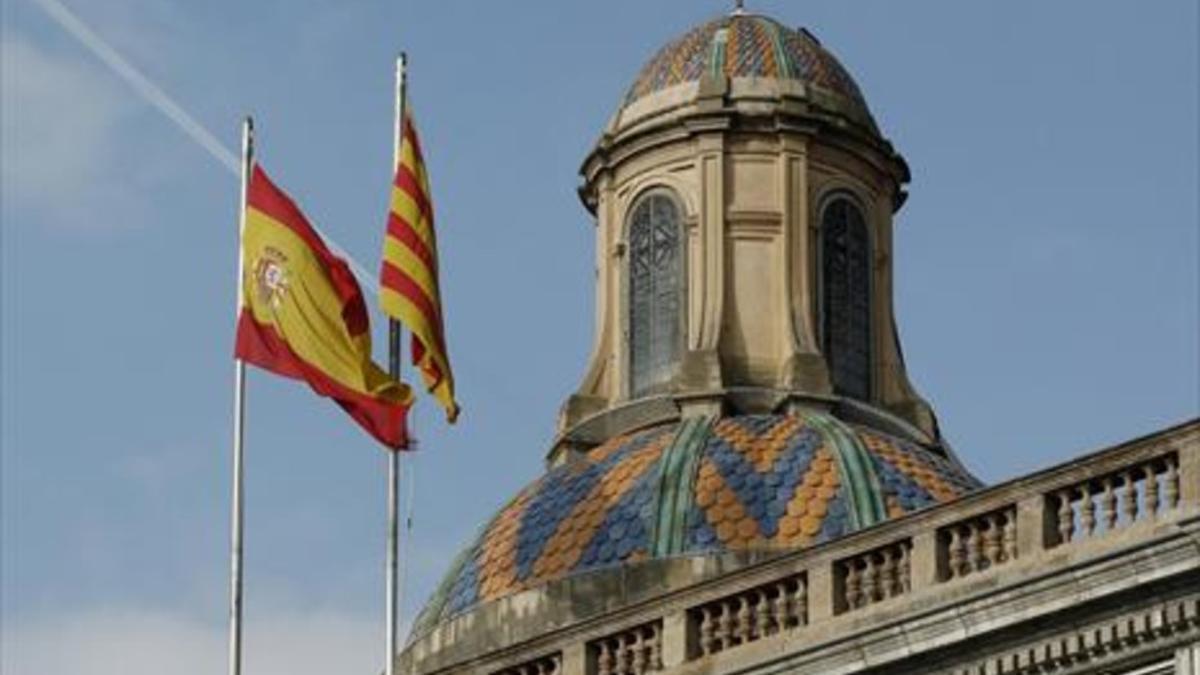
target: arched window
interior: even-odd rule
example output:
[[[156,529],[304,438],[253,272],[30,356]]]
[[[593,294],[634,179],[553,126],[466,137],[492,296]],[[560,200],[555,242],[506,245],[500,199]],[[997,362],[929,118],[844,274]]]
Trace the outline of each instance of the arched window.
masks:
[[[682,349],[682,232],[681,213],[676,201],[663,192],[653,192],[636,203],[628,222],[629,284],[629,345],[631,392],[634,397],[659,391],[676,373]]]
[[[871,339],[871,273],[869,233],[861,211],[847,198],[839,197],[830,201],[824,209],[821,220],[822,286],[822,328],[823,350],[829,365],[833,386],[836,393],[864,400],[871,397],[872,358]]]

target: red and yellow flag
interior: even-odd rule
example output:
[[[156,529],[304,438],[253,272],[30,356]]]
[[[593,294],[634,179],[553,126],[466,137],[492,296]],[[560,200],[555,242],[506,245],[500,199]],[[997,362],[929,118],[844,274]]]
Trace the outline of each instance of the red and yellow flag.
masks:
[[[422,374],[426,387],[446,410],[448,419],[453,422],[460,411],[455,399],[453,378],[445,343],[443,313],[438,280],[438,264],[434,220],[428,176],[412,117],[405,105],[400,155],[394,181],[383,254],[380,303],[384,312],[408,327],[412,334],[412,360]]]
[[[305,381],[320,395],[332,398],[375,438],[393,450],[407,447],[406,414],[413,398],[408,387],[393,380],[372,361],[369,322],[361,290],[346,262],[331,252],[294,203],[256,165],[248,187],[244,230],[242,237],[243,272],[235,354],[238,358],[283,376]]]

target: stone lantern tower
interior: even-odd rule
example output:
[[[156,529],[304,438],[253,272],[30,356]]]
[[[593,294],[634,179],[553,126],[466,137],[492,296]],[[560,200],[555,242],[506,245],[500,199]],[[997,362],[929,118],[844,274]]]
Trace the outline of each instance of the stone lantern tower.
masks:
[[[893,311],[893,216],[904,203],[909,172],[903,159],[880,132],[853,78],[811,33],[740,11],[698,26],[660,50],[641,71],[585,161],[580,196],[596,220],[596,328],[594,348],[581,385],[562,407],[559,453],[566,447],[586,448],[615,431],[699,409],[742,413],[775,412],[799,404],[832,411],[841,416],[904,431],[926,445],[943,447],[932,409],[915,391],[906,374]]]

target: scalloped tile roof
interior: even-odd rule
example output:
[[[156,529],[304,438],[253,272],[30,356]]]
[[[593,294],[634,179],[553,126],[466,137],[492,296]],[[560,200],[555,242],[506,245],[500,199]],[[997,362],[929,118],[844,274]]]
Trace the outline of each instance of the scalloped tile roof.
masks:
[[[950,501],[982,485],[960,466],[924,448],[866,428],[852,427],[824,413],[806,412],[799,415],[748,415],[677,422],[617,437],[590,451],[583,460],[551,469],[506,504],[459,557],[417,621],[414,636],[442,620],[488,601],[571,575],[618,566],[665,555],[709,555],[738,550],[803,548],[827,541],[869,525],[931,505]]]
[[[797,80],[843,97],[869,117],[867,105],[856,83],[843,66],[808,31],[791,29],[768,17],[746,14],[721,17],[697,26],[662,48],[644,66],[625,96],[624,106],[649,94],[677,85],[699,80],[704,73],[722,74],[728,77],[755,77]]]

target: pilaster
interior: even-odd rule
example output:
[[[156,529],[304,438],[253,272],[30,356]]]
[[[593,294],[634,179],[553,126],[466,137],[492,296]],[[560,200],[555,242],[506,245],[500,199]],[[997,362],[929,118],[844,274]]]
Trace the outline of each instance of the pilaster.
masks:
[[[567,646],[563,649],[562,658],[562,669],[563,675],[588,675],[587,670],[587,656],[586,645],[583,643],[575,643]]]

